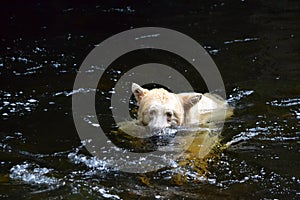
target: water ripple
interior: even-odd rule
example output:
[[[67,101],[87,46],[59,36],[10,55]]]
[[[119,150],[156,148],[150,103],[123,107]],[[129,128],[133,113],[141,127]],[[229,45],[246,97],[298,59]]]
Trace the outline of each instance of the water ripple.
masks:
[[[226,41],[224,43],[225,45],[229,44],[238,43],[244,43],[245,42],[256,41],[260,39],[256,37],[252,38],[237,39],[228,41]]]
[[[277,107],[287,107],[296,106],[300,105],[300,98],[289,98],[287,99],[275,100],[268,102],[265,103],[268,105],[269,105]]]
[[[230,103],[234,103],[232,104],[238,103],[244,98],[245,98],[253,94],[254,92],[254,90],[242,90],[239,88],[234,88],[232,93],[229,96],[228,100],[226,100]]]

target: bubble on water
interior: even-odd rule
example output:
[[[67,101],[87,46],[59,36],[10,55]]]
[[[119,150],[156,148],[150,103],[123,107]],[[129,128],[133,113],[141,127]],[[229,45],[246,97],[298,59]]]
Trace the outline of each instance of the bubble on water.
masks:
[[[23,93],[23,91],[16,92],[14,93],[10,93],[6,91],[1,91],[0,89],[0,94],[4,96],[2,104],[3,104],[3,107],[0,107],[0,109],[2,112],[0,115],[5,116],[18,114],[20,116],[24,115],[24,111],[30,112],[34,110],[37,106],[38,100],[30,97],[31,98],[25,98],[21,97]]]
[[[29,101],[27,102],[34,103],[38,101],[35,99],[30,99],[26,101]]]
[[[221,51],[217,49],[212,49],[214,50],[209,50],[209,53],[213,55],[215,55],[219,53]]]
[[[209,184],[216,184],[216,178],[208,178],[207,180]]]
[[[95,127],[99,127],[101,126],[97,123],[92,123],[91,125]]]
[[[300,119],[300,107],[299,110],[292,110],[292,113],[293,111],[296,117],[296,119]]]
[[[61,64],[57,63],[53,63],[55,64],[52,64],[54,68],[57,68],[61,66]]]

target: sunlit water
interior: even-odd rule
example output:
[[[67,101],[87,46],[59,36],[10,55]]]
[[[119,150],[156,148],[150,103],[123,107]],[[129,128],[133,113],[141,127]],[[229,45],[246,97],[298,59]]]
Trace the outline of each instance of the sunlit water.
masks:
[[[284,5],[291,11],[286,13],[280,4],[249,3],[243,1],[233,4],[224,2],[189,5],[174,4],[175,9],[173,14],[165,13],[164,7],[153,3],[152,8],[158,9],[158,15],[166,17],[163,23],[149,11],[143,14],[141,5],[95,5],[82,8],[78,5],[52,5],[64,20],[68,21],[73,13],[88,13],[86,21],[98,15],[115,22],[125,17],[123,28],[117,29],[112,25],[107,28],[111,31],[104,32],[88,29],[89,25],[79,24],[84,31],[73,30],[69,27],[57,27],[57,33],[53,33],[53,28],[48,18],[43,24],[30,25],[25,19],[25,23],[36,28],[35,34],[27,31],[20,35],[15,32],[1,36],[0,79],[1,83],[0,94],[0,197],[9,199],[24,198],[83,199],[81,198],[134,199],[138,198],[145,199],[209,199],[224,198],[231,199],[240,198],[263,199],[296,199],[300,198],[299,148],[300,138],[300,90],[299,79],[300,75],[299,62],[299,28],[296,24],[299,17],[299,6],[292,3]],[[85,56],[95,45],[111,35],[131,27],[150,26],[154,25],[174,28],[187,34],[199,41],[211,55],[220,69],[227,91],[228,102],[235,108],[235,115],[225,123],[221,143],[229,146],[222,152],[220,159],[209,161],[209,173],[205,176],[198,176],[196,172],[171,161],[170,168],[148,174],[132,174],[122,172],[108,160],[99,160],[88,153],[77,135],[72,119],[71,100],[72,96],[87,93],[94,89],[71,90],[77,70]],[[118,63],[118,69],[108,70],[106,83],[97,92],[101,101],[109,104],[113,85],[123,73],[120,66],[124,60]],[[5,15],[8,24],[22,24],[20,11],[11,9],[15,12]],[[171,179],[176,174],[184,174],[188,180],[182,185],[174,184]],[[91,126],[100,127],[90,119],[96,116],[87,116],[83,120]],[[235,12],[237,8],[242,11],[223,18],[227,12]],[[277,18],[268,8],[279,13],[282,18]],[[41,8],[41,4],[34,4],[33,7]],[[185,19],[181,18],[180,12],[185,13]],[[214,23],[219,18],[223,24]],[[151,22],[146,23],[141,19],[147,19]],[[107,22],[103,22],[102,26],[108,26]],[[91,69],[88,73],[101,69]],[[165,6],[173,7],[164,1]],[[243,27],[246,22],[249,27]],[[18,30],[18,26],[11,28]],[[110,113],[101,113],[105,116]]]

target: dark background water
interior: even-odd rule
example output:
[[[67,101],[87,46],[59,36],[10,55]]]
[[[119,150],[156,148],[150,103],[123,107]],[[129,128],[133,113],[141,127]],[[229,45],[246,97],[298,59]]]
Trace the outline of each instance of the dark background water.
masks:
[[[300,3],[296,0],[271,1],[267,0],[223,1],[219,0],[207,1],[190,0],[180,1],[147,1],[1,1],[0,6],[0,166],[0,197],[10,199],[23,198],[82,199],[80,198],[143,199],[184,199],[214,199],[218,198],[237,199],[300,199],[300,190],[299,154],[300,98],[300,52],[299,45]],[[233,145],[223,153],[220,161],[211,166],[209,179],[200,183],[188,183],[182,186],[176,186],[169,183],[166,175],[160,173],[151,181],[150,186],[144,185],[137,176],[109,170],[103,167],[102,163],[80,153],[83,150],[73,122],[71,105],[72,89],[77,70],[89,52],[106,38],[125,30],[146,26],[163,27],[179,31],[191,37],[204,46],[216,63],[222,75],[229,101],[236,108],[234,117],[226,123],[223,133],[224,141]],[[106,88],[103,92],[103,100],[109,101],[109,91],[115,80],[108,79]],[[107,73],[107,77],[119,77],[119,71],[113,69]],[[163,62],[167,58],[163,55],[155,57]],[[118,63],[126,65],[126,59]],[[198,91],[206,88],[199,86]]]

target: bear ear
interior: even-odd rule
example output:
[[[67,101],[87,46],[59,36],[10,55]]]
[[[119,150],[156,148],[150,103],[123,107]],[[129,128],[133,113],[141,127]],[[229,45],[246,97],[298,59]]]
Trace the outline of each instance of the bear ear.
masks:
[[[202,94],[198,93],[188,93],[184,94],[179,94],[179,97],[181,101],[185,111],[189,110],[191,108],[197,104],[201,99],[202,98]]]
[[[147,89],[142,88],[141,86],[135,83],[133,83],[132,86],[132,92],[134,95],[137,101],[140,102],[141,100],[149,90]]]

